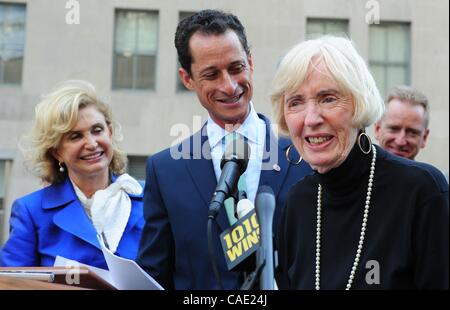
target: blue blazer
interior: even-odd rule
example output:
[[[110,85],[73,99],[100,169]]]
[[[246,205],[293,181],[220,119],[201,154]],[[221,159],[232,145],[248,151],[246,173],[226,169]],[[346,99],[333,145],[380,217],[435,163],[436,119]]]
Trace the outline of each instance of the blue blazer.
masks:
[[[0,266],[52,266],[57,255],[99,268],[107,269],[107,265],[96,236],[96,230],[86,214],[77,196],[68,177],[64,182],[51,185],[16,200],[12,207],[10,222],[10,236],[0,253]],[[116,255],[134,260],[137,254],[139,240],[144,226],[142,193],[140,196],[130,196],[132,204],[130,216],[122,238],[117,248]],[[114,182],[117,177],[112,177]]]
[[[209,258],[207,242],[207,229],[208,207],[217,183],[212,161],[210,157],[210,150],[205,127],[201,130],[174,148],[165,150],[152,156],[147,160],[146,175],[146,183],[144,193],[144,216],[146,221],[140,245],[137,263],[167,289],[219,289]],[[311,171],[310,166],[303,162],[297,166],[289,164],[285,157],[285,152],[291,141],[283,138],[278,140],[270,129],[268,120],[264,116],[259,115],[266,123],[265,153],[272,154],[271,158],[264,156],[271,163],[267,166],[270,170],[262,170],[259,185],[268,185],[274,190],[277,204],[274,222],[275,224],[284,205],[287,193],[290,187]],[[222,207],[216,219],[218,225],[213,225],[214,251],[225,290],[239,288],[242,282],[242,275],[235,271],[228,271],[219,238],[220,233],[229,226],[225,210]],[[273,164],[279,164],[280,172],[272,168]],[[183,155],[181,159],[174,161],[173,156],[178,156]],[[278,160],[272,163],[275,156]],[[202,145],[204,150],[199,152]]]

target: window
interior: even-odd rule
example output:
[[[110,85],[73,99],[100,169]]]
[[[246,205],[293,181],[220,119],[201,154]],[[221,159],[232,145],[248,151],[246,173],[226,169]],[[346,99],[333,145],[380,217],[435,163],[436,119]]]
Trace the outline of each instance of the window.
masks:
[[[145,174],[146,162],[147,156],[128,156],[128,174],[138,180],[143,181],[145,180]]]
[[[21,84],[22,78],[22,72],[25,38],[25,18],[26,16],[25,5],[0,3],[0,84]]]
[[[177,58],[176,64],[177,62],[176,73],[177,86],[176,89],[178,91],[189,91],[184,85],[181,80],[178,73],[178,69],[180,66],[180,65]],[[180,12],[179,15],[179,21],[196,13],[197,12]]]
[[[382,96],[386,95],[390,88],[399,85],[410,84],[410,29],[409,24],[401,23],[381,23],[378,25],[371,25],[369,29],[369,62],[370,68],[375,79],[380,92]]]
[[[306,38],[309,39],[328,34],[332,34],[332,35],[349,37],[348,32],[348,20],[330,19],[308,18],[306,28]]]
[[[139,11],[117,10],[115,18],[114,62],[114,67],[113,88],[120,89],[136,89],[155,90],[156,63],[157,45],[158,23],[158,12]]]

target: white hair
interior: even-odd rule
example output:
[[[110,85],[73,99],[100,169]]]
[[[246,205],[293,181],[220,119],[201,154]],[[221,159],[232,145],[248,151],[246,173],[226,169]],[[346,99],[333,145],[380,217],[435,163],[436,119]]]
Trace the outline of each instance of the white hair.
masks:
[[[373,78],[363,58],[359,55],[351,41],[345,38],[332,36],[324,36],[316,39],[306,41],[298,44],[289,50],[282,60],[278,68],[272,83],[271,98],[274,115],[274,120],[279,123],[281,133],[287,134],[288,130],[284,117],[284,113],[283,102],[285,93],[294,91],[300,87],[307,77],[308,73],[308,69],[314,58],[320,57],[324,62],[332,76],[343,91],[351,94],[354,104],[354,110],[353,119],[354,125],[360,128],[368,126],[377,121],[382,115],[384,111],[384,103]]]

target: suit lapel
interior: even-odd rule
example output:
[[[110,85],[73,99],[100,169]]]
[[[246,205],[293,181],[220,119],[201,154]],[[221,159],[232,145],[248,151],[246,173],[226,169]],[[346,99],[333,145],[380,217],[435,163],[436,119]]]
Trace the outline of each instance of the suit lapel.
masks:
[[[203,126],[202,130],[193,135],[190,140],[190,159],[185,160],[186,166],[192,179],[204,202],[208,205],[212,197],[211,196],[215,189],[217,183],[210,152],[207,136],[205,135],[201,135],[201,133],[206,126]],[[198,148],[201,148],[202,153],[198,155]],[[199,145],[198,141],[202,141]]]
[[[129,218],[126,226],[124,230],[124,234],[128,231],[132,229],[142,217],[143,213],[143,203],[137,203],[139,198],[133,197],[135,196],[130,196],[131,202],[131,210]],[[142,200],[142,197],[139,199]]]
[[[274,192],[276,198],[280,190],[289,170],[289,165],[287,161],[283,160],[285,155],[285,151],[288,146],[287,141],[278,139],[270,127],[270,123],[268,119],[262,115],[258,114],[260,118],[264,120],[266,124],[266,133],[265,144],[262,167],[259,186],[264,185],[270,186]],[[278,165],[279,169],[275,169]]]
[[[217,180],[215,174],[213,164],[211,158],[210,149],[206,132],[206,122],[200,131],[199,131],[190,138],[190,159],[185,160],[187,169],[193,182],[206,206],[208,208],[217,184]],[[222,207],[216,219],[217,222],[222,229],[229,227],[229,225],[225,210]]]
[[[95,228],[94,227],[88,218],[72,187],[70,180],[67,178],[62,184],[52,185],[52,189],[50,191],[43,208],[47,209],[60,207],[53,217],[53,221],[59,228],[85,241],[98,248],[100,248],[97,240]]]
[[[65,207],[56,213],[53,219],[54,223],[63,230],[85,241],[98,248],[100,248],[99,244],[97,240],[95,228],[89,220],[82,207],[79,200],[75,200]]]

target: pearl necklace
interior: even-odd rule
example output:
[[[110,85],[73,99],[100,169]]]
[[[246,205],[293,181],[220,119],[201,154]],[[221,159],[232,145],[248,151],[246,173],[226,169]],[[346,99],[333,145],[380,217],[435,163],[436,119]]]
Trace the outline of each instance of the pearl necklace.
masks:
[[[373,157],[371,163],[369,179],[364,211],[364,213],[361,230],[358,247],[356,253],[355,258],[350,274],[346,287],[346,291],[350,289],[353,282],[356,270],[358,266],[361,254],[364,241],[366,228],[367,224],[370,201],[374,176],[375,169],[376,155],[376,148],[372,146],[373,153]],[[316,248],[315,283],[315,289],[320,291],[320,263],[321,241],[321,205],[322,187],[319,183],[318,189],[317,204],[317,215],[316,238]]]

